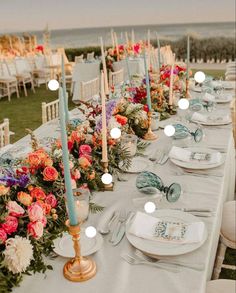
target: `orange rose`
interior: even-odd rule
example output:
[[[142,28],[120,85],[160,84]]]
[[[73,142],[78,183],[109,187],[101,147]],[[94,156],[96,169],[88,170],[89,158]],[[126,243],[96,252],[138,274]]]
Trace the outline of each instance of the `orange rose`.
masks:
[[[50,214],[52,208],[50,204],[42,202],[40,199],[39,201],[36,202],[42,207],[40,208],[42,208],[45,215]]]
[[[52,159],[48,157],[48,159],[47,157],[44,161],[44,166],[52,166],[53,164],[53,163]]]
[[[128,120],[127,117],[123,116],[118,114],[118,115],[115,116],[117,122],[121,124],[122,126],[126,124]]]
[[[36,151],[35,154],[37,154],[41,160],[42,161],[46,160],[48,156],[48,154],[44,151],[46,150],[40,149]]]
[[[87,158],[85,157],[80,157],[78,161],[79,161],[79,165],[84,169],[85,169],[91,166],[91,164]]]
[[[31,167],[36,167],[40,165],[41,164],[41,160],[38,154],[34,153],[30,153],[29,155],[28,153],[28,161]]]
[[[28,193],[22,192],[18,192],[17,194],[17,198],[19,202],[26,206],[30,206],[32,202],[32,198]]]
[[[79,143],[81,139],[79,133],[76,131],[72,131],[72,132],[70,137],[72,142],[75,143],[73,142],[78,142]]]
[[[0,196],[5,195],[9,192],[10,188],[3,185],[0,185]]]
[[[91,180],[93,180],[95,177],[95,172],[93,170],[92,173],[88,175],[88,179]]]
[[[37,200],[44,200],[46,197],[46,195],[43,190],[39,187],[37,187],[33,188],[30,192],[30,195]]]
[[[53,181],[57,180],[58,176],[58,172],[57,171],[54,167],[48,166],[47,168],[46,166],[43,172],[43,173],[44,178],[42,178],[46,181]]]

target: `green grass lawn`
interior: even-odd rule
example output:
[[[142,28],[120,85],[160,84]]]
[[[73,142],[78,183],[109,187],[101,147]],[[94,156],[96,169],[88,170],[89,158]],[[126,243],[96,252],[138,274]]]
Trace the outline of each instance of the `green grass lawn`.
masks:
[[[27,127],[33,130],[39,127],[42,123],[42,111],[41,106],[42,102],[49,102],[57,99],[57,93],[46,89],[45,85],[41,85],[41,88],[36,88],[36,92],[35,94],[28,88],[28,95],[26,98],[22,92],[20,93],[21,97],[17,100],[16,94],[12,95],[11,102],[8,102],[7,97],[0,99],[0,121],[7,117],[10,121],[10,130],[16,134],[11,137],[11,143],[18,140],[27,134],[25,130]],[[69,97],[69,107],[70,109],[74,107],[74,105]]]
[[[16,134],[11,137],[11,142],[14,142],[26,135],[25,129],[29,128],[33,130],[40,126],[42,122],[42,118],[41,102],[49,102],[57,99],[57,92],[53,92],[46,89],[45,85],[41,85],[41,88],[36,88],[36,92],[35,94],[28,88],[28,97],[25,97],[22,90],[20,99],[17,99],[15,94],[12,95],[11,102],[8,102],[7,97],[0,99],[0,121],[7,117],[10,121],[10,130]],[[223,70],[204,70],[205,73],[214,76],[216,79],[222,76],[224,72]],[[69,101],[69,107],[70,109],[74,107],[70,96]],[[196,70],[192,72],[195,73]]]
[[[203,70],[203,72],[207,75],[213,76],[214,78],[219,79],[222,77],[224,78],[225,70]],[[198,70],[194,69],[192,71],[194,76],[195,71],[196,72],[200,70]]]

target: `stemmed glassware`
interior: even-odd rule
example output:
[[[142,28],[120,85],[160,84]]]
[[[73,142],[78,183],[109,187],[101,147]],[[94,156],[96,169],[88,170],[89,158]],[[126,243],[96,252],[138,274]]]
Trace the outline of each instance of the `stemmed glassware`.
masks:
[[[202,140],[203,136],[203,132],[201,128],[199,127],[193,132],[188,129],[185,125],[178,123],[177,124],[173,124],[174,128],[175,128],[175,132],[173,136],[176,139],[183,139],[189,136],[193,138],[196,143],[200,142]]]
[[[157,193],[161,191],[169,203],[170,202],[176,202],[179,198],[181,194],[181,186],[177,183],[173,183],[169,186],[165,186],[163,182],[160,177],[153,173],[152,172],[144,171],[139,174],[136,179],[136,186],[139,191],[146,194],[153,194]]]

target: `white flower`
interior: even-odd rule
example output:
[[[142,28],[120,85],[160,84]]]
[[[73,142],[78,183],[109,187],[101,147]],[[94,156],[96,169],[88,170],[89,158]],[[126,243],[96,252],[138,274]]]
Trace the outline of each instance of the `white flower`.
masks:
[[[6,242],[6,248],[4,252],[3,253],[5,256],[4,260],[4,264],[9,270],[10,271],[14,273],[14,274],[24,272],[27,268],[29,266],[30,262],[33,258],[33,248],[29,240],[25,238],[19,236],[15,236],[15,238],[9,238]]]
[[[57,158],[63,157],[62,156],[62,150],[60,149],[55,149],[53,153],[53,155]]]

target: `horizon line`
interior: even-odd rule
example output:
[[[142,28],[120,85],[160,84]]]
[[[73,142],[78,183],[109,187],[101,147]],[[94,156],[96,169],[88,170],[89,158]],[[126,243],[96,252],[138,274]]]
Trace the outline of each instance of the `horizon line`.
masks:
[[[143,24],[123,25],[103,26],[83,27],[77,27],[63,28],[49,29],[49,31],[71,30],[82,29],[91,29],[96,28],[94,29],[103,28],[107,28],[114,29],[112,28],[131,27],[153,26],[162,26],[181,25],[201,24],[207,24],[234,23],[234,21],[213,21],[211,22],[196,22],[170,23]],[[25,30],[13,31],[10,30],[4,33],[2,32],[0,32],[0,34],[10,34],[15,33],[34,32],[41,32],[45,30],[46,29],[39,29],[27,30],[29,29]],[[45,28],[47,25],[46,23]]]

